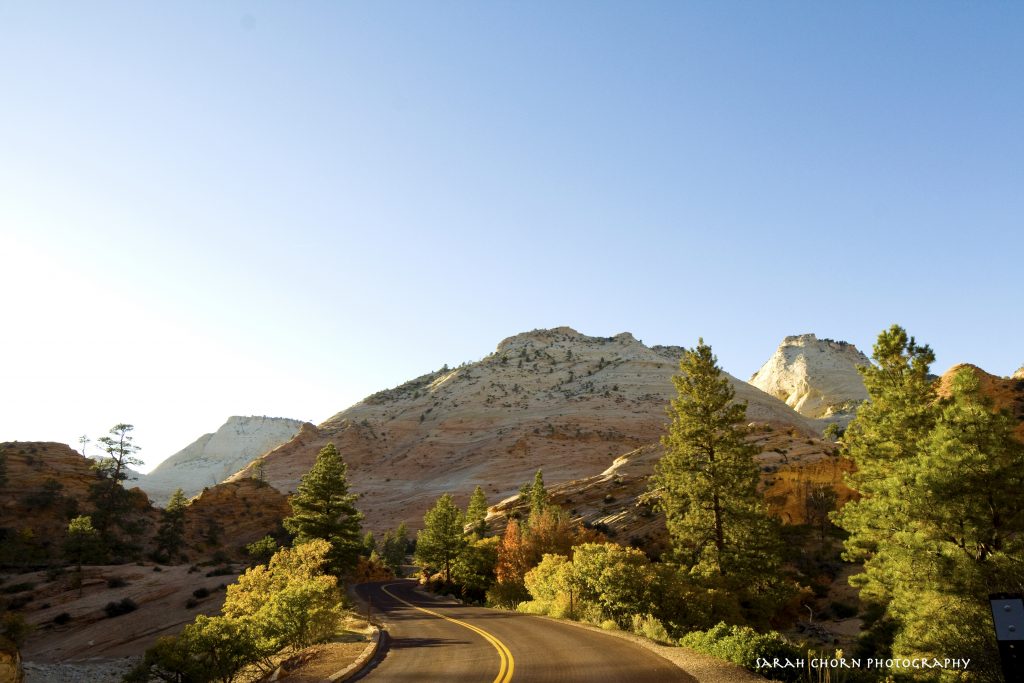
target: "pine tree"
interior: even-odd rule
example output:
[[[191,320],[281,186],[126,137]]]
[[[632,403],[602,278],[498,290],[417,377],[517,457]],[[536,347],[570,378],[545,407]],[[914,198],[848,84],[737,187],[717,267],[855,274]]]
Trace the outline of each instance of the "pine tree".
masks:
[[[668,412],[672,420],[668,433],[662,440],[666,452],[657,466],[653,484],[666,520],[675,555],[682,564],[703,574],[723,576],[734,575],[739,584],[746,577],[770,574],[778,564],[776,524],[765,514],[758,490],[759,470],[754,458],[759,449],[747,442],[746,405],[734,402],[734,390],[718,366],[710,348],[701,338],[696,348],[685,350],[680,363],[680,374],[672,378],[679,396],[672,401]]]
[[[173,493],[162,515],[161,524],[157,531],[156,540],[158,552],[165,561],[170,561],[179,551],[183,542],[184,534],[184,519],[187,502],[182,489],[178,488]]]
[[[1024,586],[1024,502],[1018,494],[1024,484],[1024,446],[1014,438],[1014,420],[1007,414],[993,411],[991,403],[980,394],[978,378],[966,367],[951,380],[951,397],[938,401],[928,370],[935,357],[929,346],[920,346],[897,325],[880,334],[874,349],[875,366],[862,369],[870,400],[858,412],[843,438],[844,453],[858,466],[847,482],[862,495],[833,517],[850,534],[845,546],[847,559],[864,562],[864,572],[851,578],[863,599],[884,608],[885,618],[876,623],[872,655],[936,657],[953,650],[971,658],[972,680],[999,680],[999,664],[989,613],[987,594],[998,591],[1019,592]]]
[[[95,507],[93,521],[97,529],[110,541],[110,525],[123,526],[124,516],[130,506],[130,497],[121,483],[127,479],[130,466],[142,465],[142,460],[134,455],[140,448],[133,443],[133,438],[129,433],[135,429],[132,424],[120,423],[110,429],[109,435],[101,437],[96,441],[101,444],[107,455],[96,462],[94,468],[100,481],[92,487],[90,495]]]
[[[377,541],[372,531],[367,531],[362,540],[362,549],[363,553],[366,557],[370,557],[377,549]]]
[[[915,545],[909,507],[918,462],[938,415],[929,369],[935,357],[929,346],[921,346],[900,327],[895,325],[880,334],[873,350],[874,366],[859,367],[870,399],[861,406],[843,436],[843,453],[856,465],[856,472],[847,477],[848,485],[860,493],[860,499],[847,503],[834,517],[835,522],[851,534],[845,542],[844,558],[853,562],[864,562],[865,572],[856,576],[854,582],[861,590],[861,598],[884,605],[889,600],[896,577],[893,564],[895,548]]]
[[[77,566],[75,581],[81,595],[82,579],[82,565],[89,562],[95,562],[102,558],[102,547],[98,532],[93,526],[91,516],[77,516],[69,522],[67,533],[64,543],[64,553],[68,560]]]
[[[995,592],[1019,592],[1024,586],[1024,504],[1020,493],[1024,484],[1024,445],[1014,438],[1015,420],[1006,412],[993,412],[991,401],[980,395],[978,379],[970,368],[964,368],[952,378],[952,396],[941,404],[936,424],[914,466],[915,474],[906,504],[912,534],[896,545],[889,541],[878,550],[889,554],[888,562],[893,580],[887,587],[892,597],[887,612],[899,625],[893,646],[896,655],[939,657],[943,652],[958,651],[971,658],[975,676],[998,678],[1000,667],[990,616],[988,594]]]
[[[383,538],[381,546],[381,558],[384,563],[396,576],[401,574],[401,569],[402,565],[405,561],[409,541],[407,527],[403,521],[394,531],[390,530],[386,532]]]
[[[295,546],[316,539],[323,539],[330,543],[331,549],[327,556],[330,570],[337,576],[342,576],[355,567],[362,548],[360,525],[362,515],[354,505],[357,495],[349,493],[347,478],[347,466],[331,442],[321,449],[311,470],[303,476],[297,492],[290,500],[293,514],[284,520],[284,527],[295,536]]]
[[[548,506],[548,493],[544,484],[542,469],[538,469],[535,474],[533,481],[521,485],[519,491],[520,500],[529,503],[529,510],[528,515],[533,516],[543,511]]]
[[[464,533],[464,515],[454,502],[450,494],[444,494],[424,516],[424,528],[417,534],[416,560],[428,567],[443,568],[445,582],[449,584],[451,576],[451,567],[465,549],[467,542]]]
[[[470,533],[478,539],[482,538],[486,535],[488,528],[486,518],[488,511],[488,506],[485,493],[482,488],[478,485],[475,489],[470,499],[466,514],[466,522],[470,528]]]

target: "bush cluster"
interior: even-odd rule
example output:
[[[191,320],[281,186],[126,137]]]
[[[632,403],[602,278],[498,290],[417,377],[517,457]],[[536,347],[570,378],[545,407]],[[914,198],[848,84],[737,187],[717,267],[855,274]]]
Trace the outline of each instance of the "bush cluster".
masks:
[[[330,546],[326,541],[316,540],[277,552],[267,564],[248,569],[234,584],[229,585],[221,616],[209,617],[201,614],[177,636],[164,637],[146,652],[143,662],[126,677],[126,681],[143,682],[155,677],[161,680],[184,680],[200,683],[229,680],[243,668],[253,665],[263,671],[270,671],[270,657],[286,647],[302,648],[325,639],[334,633],[340,620],[343,600],[336,577],[323,573]],[[194,590],[191,606],[198,604],[195,599],[209,595],[208,588]]]

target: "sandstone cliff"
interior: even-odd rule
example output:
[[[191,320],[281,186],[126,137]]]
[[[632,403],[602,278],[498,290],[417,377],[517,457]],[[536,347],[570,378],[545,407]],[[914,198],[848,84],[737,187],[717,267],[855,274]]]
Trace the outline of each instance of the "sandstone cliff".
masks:
[[[196,441],[168,458],[147,475],[141,475],[138,484],[157,505],[164,505],[179,486],[189,498],[205,488],[217,484],[264,453],[291,439],[300,429],[303,422],[285,418],[232,416],[216,432],[199,437]]]
[[[1024,365],[1012,375],[1012,379],[1024,380]]]
[[[292,512],[286,497],[271,485],[252,479],[240,479],[232,482],[226,482],[205,490],[190,502],[185,511],[185,538],[187,553],[190,557],[208,557],[220,551],[221,555],[245,559],[244,546],[267,535],[284,536],[281,521]]]
[[[365,496],[359,503],[369,529],[382,530],[405,520],[413,529],[421,525],[423,512],[444,492],[453,492],[461,505],[476,485],[481,485],[492,501],[509,496],[540,467],[549,483],[585,478],[602,472],[612,458],[658,441],[664,429],[668,400],[676,394],[670,378],[678,371],[679,347],[647,347],[626,332],[612,337],[590,337],[565,327],[518,334],[501,342],[494,353],[477,362],[429,373],[393,389],[374,394],[316,427],[306,426],[290,441],[265,456],[266,481],[283,491],[292,493],[323,445],[333,441],[348,463],[351,489]],[[747,401],[749,419],[793,429],[811,439],[818,427],[777,399],[731,376],[738,399]],[[251,471],[242,471],[231,479],[251,477]]]
[[[817,338],[813,333],[786,337],[772,356],[750,379],[750,384],[782,400],[801,414],[811,418],[825,418],[837,415],[852,415],[857,405],[867,399],[867,393],[856,367],[870,364],[870,359],[853,345],[845,342]]]
[[[91,514],[92,508],[88,498],[90,487],[97,483],[92,460],[83,456],[66,445],[53,442],[0,442],[0,458],[4,475],[0,480],[0,566],[29,566],[60,559],[68,520],[79,514]],[[125,515],[128,521],[151,525],[156,516],[142,490],[132,489],[131,510]]]

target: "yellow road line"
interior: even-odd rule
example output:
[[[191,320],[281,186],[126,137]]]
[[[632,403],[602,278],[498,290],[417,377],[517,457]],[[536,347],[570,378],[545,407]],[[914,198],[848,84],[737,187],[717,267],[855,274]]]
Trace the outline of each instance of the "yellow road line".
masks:
[[[512,679],[514,668],[514,660],[508,648],[499,640],[487,631],[466,622],[455,619],[434,611],[413,604],[401,598],[389,591],[388,587],[401,584],[390,584],[381,587],[386,594],[404,604],[417,610],[456,624],[477,633],[493,646],[498,652],[500,660],[499,673],[492,683],[509,683]]]

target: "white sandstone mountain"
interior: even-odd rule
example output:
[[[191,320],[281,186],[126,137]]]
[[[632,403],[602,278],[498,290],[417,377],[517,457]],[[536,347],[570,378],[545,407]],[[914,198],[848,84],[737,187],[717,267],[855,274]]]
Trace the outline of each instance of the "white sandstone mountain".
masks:
[[[772,356],[749,380],[750,384],[779,399],[803,415],[812,418],[827,418],[839,415],[852,415],[858,405],[869,397],[856,367],[870,364],[869,358],[850,343],[817,338],[813,333],[786,337]]]
[[[164,505],[177,488],[182,488],[186,496],[196,495],[205,487],[216,485],[263,454],[290,440],[304,424],[299,420],[260,416],[232,416],[215,433],[203,435],[191,444],[164,461],[147,475],[141,475],[137,485],[141,487],[155,504]]]
[[[610,337],[590,337],[567,327],[520,333],[501,342],[493,354],[454,369],[444,368],[366,398],[317,426],[304,427],[293,440],[266,454],[264,473],[266,481],[284,493],[295,491],[301,477],[310,469],[320,448],[332,442],[345,459],[352,492],[366,494],[360,506],[367,527],[378,533],[404,520],[412,529],[421,527],[423,514],[445,491],[453,494],[461,506],[476,485],[481,485],[492,502],[510,496],[540,468],[549,484],[598,475],[617,456],[658,441],[665,432],[669,400],[677,395],[671,377],[679,371],[680,347],[647,346],[627,332]],[[736,392],[737,399],[746,402],[748,421],[777,424],[777,430],[801,435],[805,441],[820,432],[820,426],[783,403],[739,379],[726,375]],[[233,475],[234,480],[254,476],[251,468]]]

